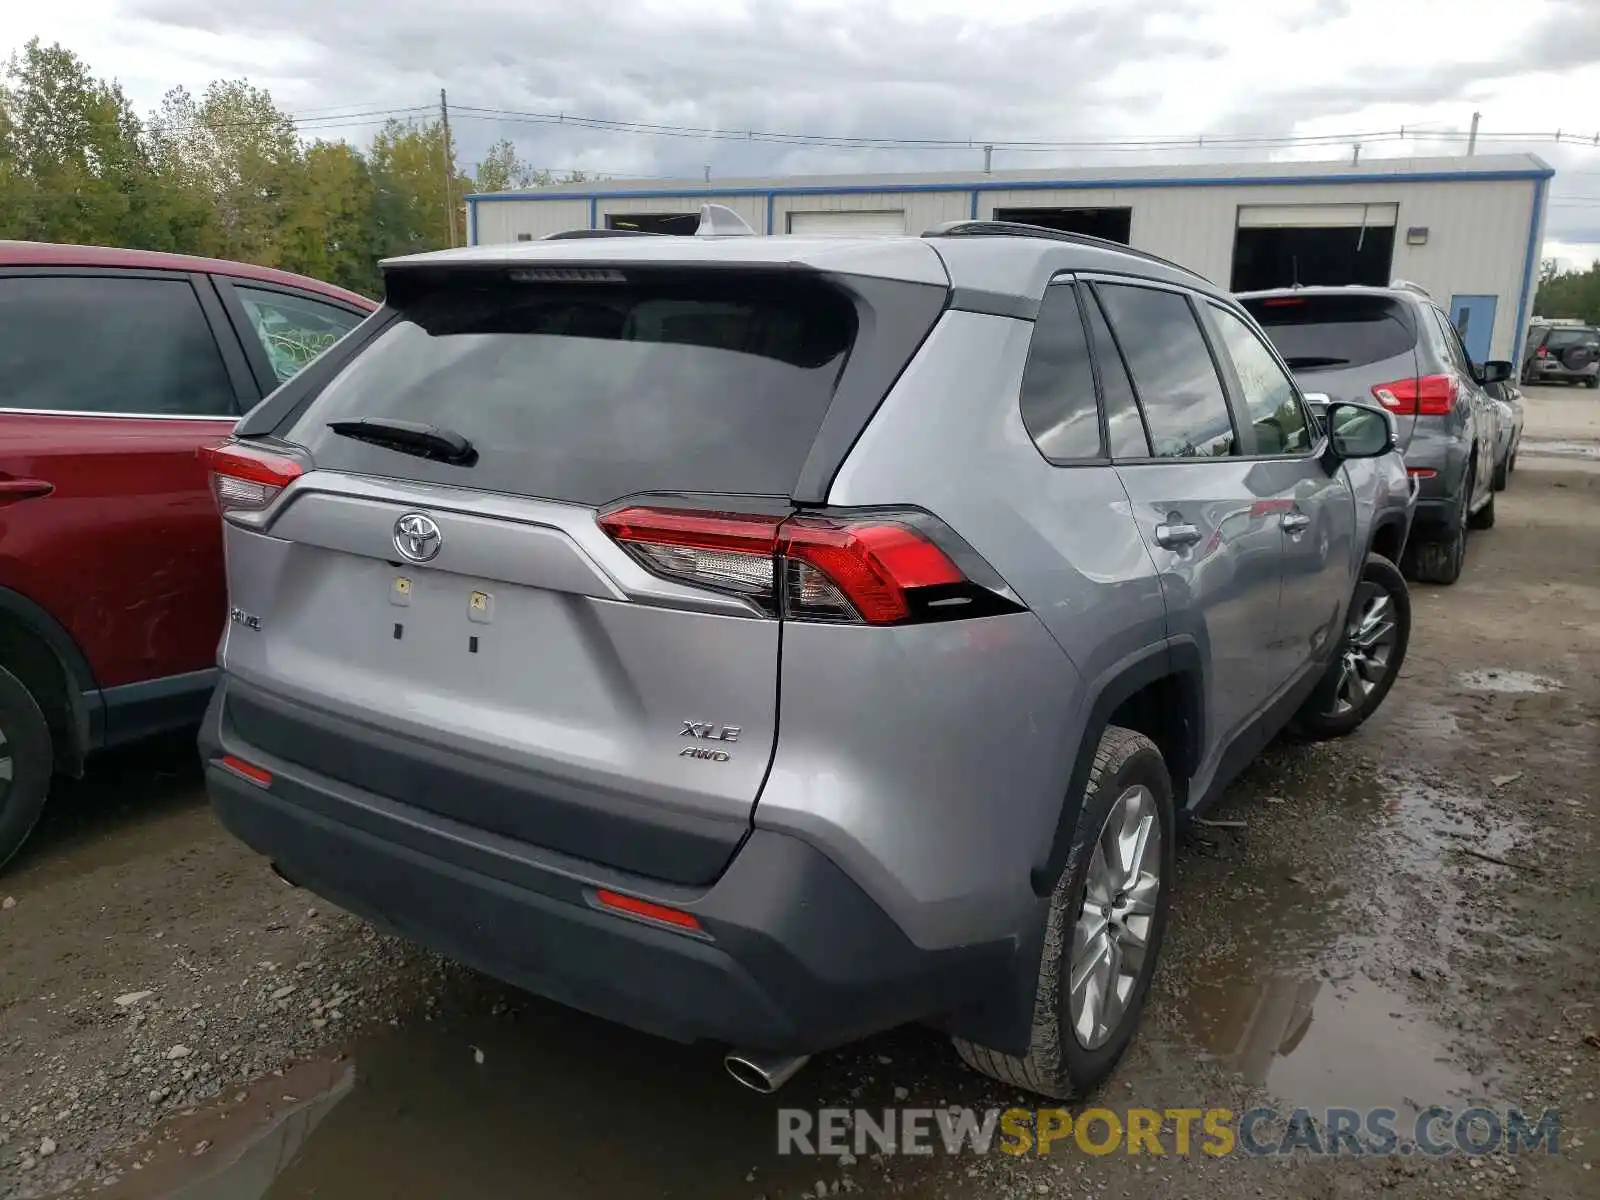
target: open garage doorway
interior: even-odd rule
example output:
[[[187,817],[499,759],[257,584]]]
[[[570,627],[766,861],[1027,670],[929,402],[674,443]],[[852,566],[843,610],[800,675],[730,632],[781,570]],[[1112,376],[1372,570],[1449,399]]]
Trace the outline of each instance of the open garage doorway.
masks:
[[[1123,244],[1130,244],[1132,208],[1013,207],[994,210],[994,220],[1019,222],[1062,231],[1084,234]]]
[[[1398,206],[1394,204],[1332,204],[1328,205],[1264,205],[1239,207],[1230,287],[1237,292],[1296,285],[1351,285],[1384,286],[1390,281]]]
[[[688,236],[693,236],[697,231],[700,220],[700,213],[667,213],[663,214],[608,214],[605,220],[607,229],[636,231],[648,233]]]

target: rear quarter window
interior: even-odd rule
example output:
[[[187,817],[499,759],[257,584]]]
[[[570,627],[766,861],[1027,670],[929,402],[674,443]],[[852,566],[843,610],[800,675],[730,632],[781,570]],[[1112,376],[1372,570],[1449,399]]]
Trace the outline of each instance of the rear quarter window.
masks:
[[[1380,296],[1284,296],[1246,299],[1241,302],[1261,326],[1291,370],[1302,372],[1360,367],[1410,353],[1418,341],[1414,325],[1401,304]]]
[[[855,309],[849,297],[819,280],[754,273],[637,272],[615,282],[525,283],[461,279],[402,298],[397,319],[337,375],[286,432],[289,439],[307,447],[319,467],[428,481],[593,505],[646,491],[791,495],[857,335]],[[333,434],[329,421],[385,417],[446,428],[467,438],[479,454],[470,467],[433,461]]]

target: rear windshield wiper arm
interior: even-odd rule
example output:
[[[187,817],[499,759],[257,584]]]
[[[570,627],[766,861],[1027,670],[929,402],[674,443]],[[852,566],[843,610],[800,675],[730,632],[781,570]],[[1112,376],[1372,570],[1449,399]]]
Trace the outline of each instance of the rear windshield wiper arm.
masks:
[[[357,420],[341,420],[329,422],[327,428],[338,435],[367,442],[400,452],[455,465],[470,466],[477,461],[477,452],[465,437],[450,429],[414,422],[384,418],[366,418]]]

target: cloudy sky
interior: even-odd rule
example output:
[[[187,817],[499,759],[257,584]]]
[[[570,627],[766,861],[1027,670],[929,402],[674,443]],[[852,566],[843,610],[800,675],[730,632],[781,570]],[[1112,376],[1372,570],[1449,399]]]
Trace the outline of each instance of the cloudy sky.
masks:
[[[1482,112],[1481,152],[1534,151],[1556,167],[1545,254],[1586,266],[1600,250],[1600,0],[862,0],[266,0],[48,0],[27,10],[13,4],[5,37],[61,41],[101,73],[118,77],[142,112],[174,84],[199,92],[211,78],[247,76],[301,120],[304,135],[367,140],[380,118],[351,116],[432,104],[446,86],[461,157],[470,163],[504,135],[532,165],[637,177],[979,168],[981,150],[789,144],[684,133],[683,129],[753,130],[847,138],[1089,143],[1165,136],[1265,138],[1252,148],[997,150],[995,167],[1349,157],[1344,135],[1367,134],[1361,157],[1462,153],[1457,135]],[[574,128],[536,114],[569,114],[681,131]],[[1402,142],[1370,136],[1404,127],[1423,136]],[[1287,140],[1329,135],[1328,145],[1287,144]],[[1496,138],[1494,134],[1555,134],[1564,138]]]

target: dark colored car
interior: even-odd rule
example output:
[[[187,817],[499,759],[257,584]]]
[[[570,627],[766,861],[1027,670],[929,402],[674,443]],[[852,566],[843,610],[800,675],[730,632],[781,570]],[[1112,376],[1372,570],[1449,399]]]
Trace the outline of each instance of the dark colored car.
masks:
[[[1494,490],[1499,414],[1485,387],[1511,377],[1510,362],[1472,363],[1449,316],[1417,285],[1398,282],[1390,287],[1308,287],[1249,293],[1238,298],[1265,330],[1314,406],[1334,401],[1377,402],[1394,415],[1408,471],[1418,485],[1418,500],[1405,564],[1414,578],[1441,584],[1453,584],[1462,572],[1468,528],[1489,528],[1494,522]]]
[[[1525,347],[1520,377],[1524,384],[1552,384],[1557,382],[1584,385],[1590,388],[1600,388],[1600,330],[1593,326],[1535,323],[1530,328]]]
[[[226,434],[241,415],[376,307],[358,294],[285,272],[229,262],[108,248],[0,241],[0,866],[16,852],[39,815],[54,771],[80,775],[87,756],[97,749],[198,722],[213,684],[217,644],[227,610],[217,513],[197,448]]]

